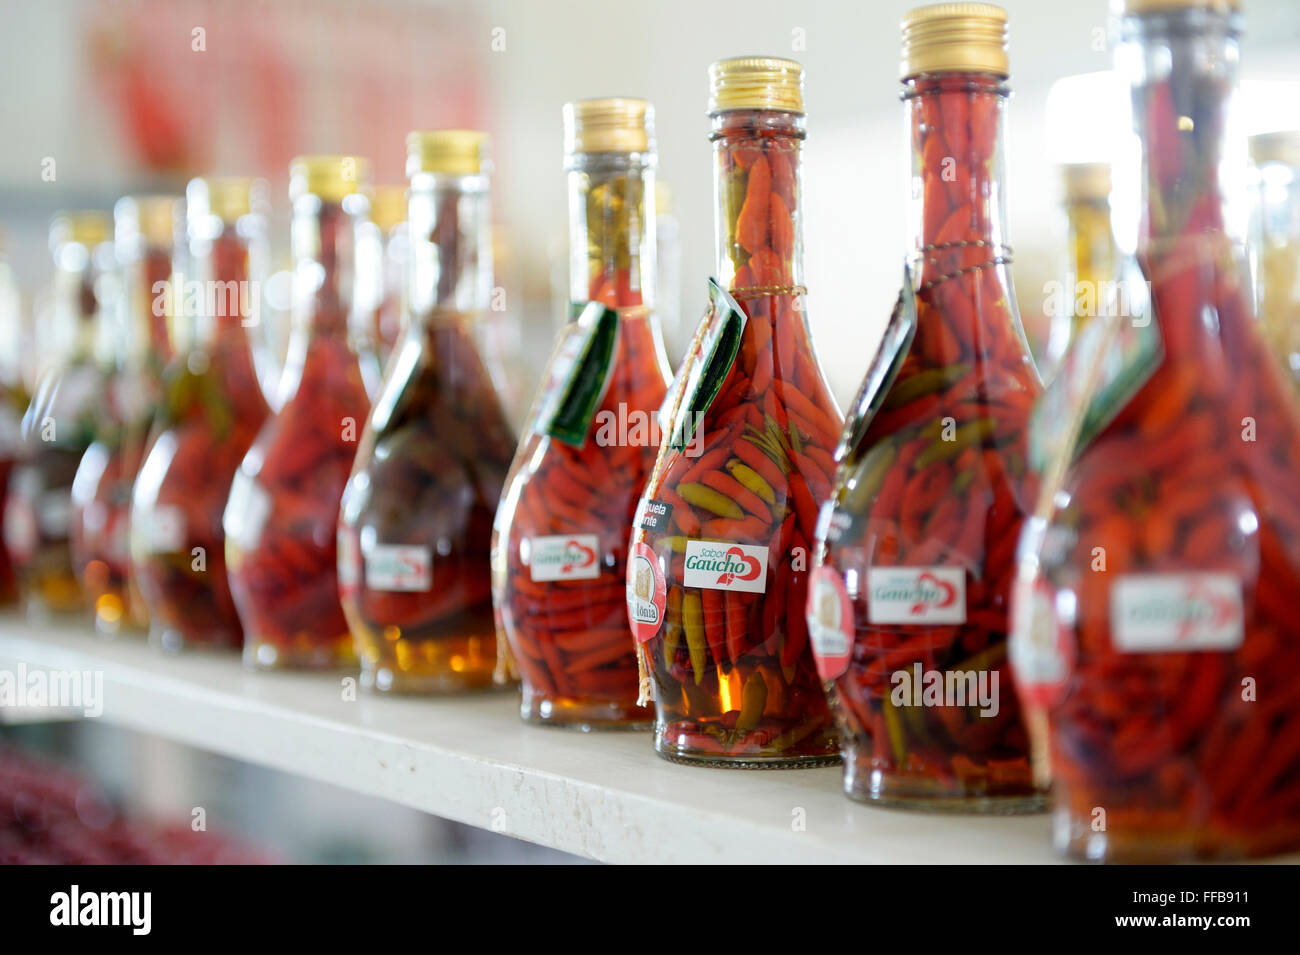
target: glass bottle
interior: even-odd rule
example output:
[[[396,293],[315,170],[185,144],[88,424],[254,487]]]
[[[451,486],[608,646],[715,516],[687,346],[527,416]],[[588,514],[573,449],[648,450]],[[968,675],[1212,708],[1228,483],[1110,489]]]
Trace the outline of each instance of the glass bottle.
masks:
[[[856,800],[920,808],[1013,813],[1042,807],[1033,783],[1026,736],[1006,661],[1009,605],[1018,531],[1035,498],[1025,455],[1024,426],[1041,388],[1018,317],[1005,237],[1002,131],[1007,90],[1006,12],[987,4],[945,4],[914,9],[903,20],[903,96],[912,151],[911,237],[904,291],[846,429],[831,513],[820,534],[808,620],[841,730],[845,792]]]
[[[1070,345],[1077,340],[1085,325],[1105,307],[1107,287],[1117,279],[1117,255],[1111,227],[1109,198],[1111,183],[1109,163],[1071,163],[1062,167],[1065,190],[1065,209],[1067,224],[1067,263],[1063,294],[1054,298],[1044,365],[1049,375],[1059,368]]]
[[[487,137],[476,130],[413,132],[408,139],[410,259],[408,328],[388,366],[384,382],[367,423],[338,516],[338,568],[344,607],[360,660],[364,688],[403,693],[448,692],[492,687],[498,654],[491,604],[489,555],[493,514],[503,486],[515,441],[475,344],[474,325],[488,309],[492,283]]]
[[[124,627],[142,630],[149,625],[144,606],[130,578],[129,537],[131,490],[148,442],[150,425],[161,394],[161,373],[172,352],[167,313],[175,231],[184,224],[183,200],[172,196],[123,197],[115,206],[115,250],[121,277],[120,297],[110,347],[115,359],[108,392],[96,418],[95,439],[82,457],[71,490],[72,509],[69,536],[74,569],[92,611],[97,632],[111,637]]]
[[[1254,278],[1256,308],[1268,340],[1294,382],[1300,389],[1300,129],[1259,134],[1250,138],[1249,146],[1254,170],[1250,249]]]
[[[638,705],[639,677],[634,643],[627,622],[624,588],[629,535],[638,501],[658,449],[650,428],[665,396],[670,375],[656,312],[653,111],[643,99],[591,99],[566,105],[564,113],[571,230],[569,294],[575,314],[556,347],[497,512],[493,548],[493,586],[499,626],[522,676],[521,716],[528,721],[586,729],[651,725],[653,709]]]
[[[643,697],[652,689],[656,710],[654,748],[664,758],[723,766],[782,767],[836,762],[836,736],[811,653],[803,610],[808,580],[808,563],[819,507],[829,495],[835,445],[843,423],[815,357],[805,315],[802,261],[800,151],[805,135],[802,95],[803,68],[792,60],[741,57],[717,62],[710,68],[718,272],[710,291],[711,304],[665,403],[667,424],[652,475],[644,492],[628,559],[628,613],[640,649]]]
[[[109,216],[93,211],[57,215],[51,226],[50,241],[56,267],[49,322],[62,356],[42,373],[22,422],[23,450],[10,478],[5,521],[6,542],[17,567],[20,590],[29,614],[72,613],[86,606],[74,572],[69,543],[71,488],[80,460],[93,440],[96,415],[107,393],[108,382],[102,361],[102,340],[97,354],[97,323],[108,322],[114,264]]]
[[[177,273],[173,299],[179,349],[164,373],[164,392],[154,421],[151,445],[133,488],[131,551],[133,571],[149,615],[151,643],[169,652],[191,647],[241,648],[244,638],[228,582],[222,517],[236,470],[270,413],[258,380],[251,332],[261,319],[260,283],[267,251],[264,185],[248,179],[194,179],[187,188],[187,273]]]
[[[1014,654],[1018,687],[1031,709],[1036,761],[1053,782],[1055,844],[1072,855],[1093,860],[1155,862],[1260,854],[1300,848],[1298,645],[1293,599],[1300,576],[1300,510],[1296,506],[1295,475],[1300,472],[1300,425],[1293,394],[1254,321],[1240,243],[1244,224],[1245,139],[1235,135],[1231,104],[1238,69],[1240,16],[1234,3],[1128,0],[1116,24],[1116,66],[1130,81],[1133,133],[1115,170],[1114,220],[1117,242],[1129,262],[1123,289],[1129,305],[1117,311],[1072,413],[1045,421],[1043,431],[1066,434],[1065,453],[1053,458],[1037,512],[1021,540]]]
[[[368,161],[352,156],[308,156],[291,162],[292,240],[294,254],[292,331],[274,408],[235,474],[223,519],[228,577],[244,634],[244,662],[252,668],[329,668],[356,665],[352,641],[340,603],[335,530],[339,505],[379,373],[356,293],[374,279],[357,274],[356,231],[367,220]]]

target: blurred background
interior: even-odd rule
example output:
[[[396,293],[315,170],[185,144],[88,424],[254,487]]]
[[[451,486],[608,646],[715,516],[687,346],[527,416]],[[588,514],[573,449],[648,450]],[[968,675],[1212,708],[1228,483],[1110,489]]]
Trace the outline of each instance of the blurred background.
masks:
[[[648,98],[655,104],[666,242],[677,247],[679,284],[664,289],[663,315],[671,358],[679,358],[704,306],[705,280],[713,264],[713,205],[705,107],[707,65],[719,57],[744,54],[790,55],[806,65],[805,254],[810,322],[825,370],[842,404],[855,392],[896,296],[904,240],[907,161],[898,93],[899,17],[914,4],[903,0],[480,0],[8,0],[0,9],[4,149],[0,151],[0,224],[8,284],[21,316],[36,315],[52,269],[46,234],[56,209],[104,208],[126,193],[177,191],[198,174],[256,175],[270,180],[274,201],[274,269],[288,268],[287,162],[299,153],[355,153],[372,158],[376,183],[402,183],[405,133],[413,129],[478,126],[493,134],[497,284],[506,290],[507,311],[484,334],[504,372],[516,424],[533,392],[561,311],[553,288],[567,240],[560,107],[569,99],[616,94]],[[534,858],[541,851],[403,811],[376,810],[371,801],[99,726],[26,728],[23,740],[75,757],[115,795],[160,811],[185,812],[207,793],[215,814],[259,844],[301,861]],[[1044,284],[1064,271],[1066,231],[1059,164],[1105,158],[1114,112],[1089,83],[1057,81],[1110,68],[1106,0],[1004,0],[1010,16],[1011,102],[1007,135],[1008,227],[1022,316],[1037,351],[1045,340]],[[1247,0],[1241,119],[1246,133],[1300,127],[1300,5],[1293,0]],[[283,306],[284,283],[265,283],[270,315]],[[384,825],[357,827],[358,813]]]

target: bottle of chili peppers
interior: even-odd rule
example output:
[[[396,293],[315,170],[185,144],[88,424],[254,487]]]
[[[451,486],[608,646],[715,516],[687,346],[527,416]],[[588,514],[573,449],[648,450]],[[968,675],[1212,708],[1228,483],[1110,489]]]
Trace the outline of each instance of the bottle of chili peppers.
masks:
[[[171,195],[121,198],[115,208],[115,250],[121,277],[119,320],[114,327],[115,368],[106,398],[98,413],[94,440],[82,458],[71,491],[70,542],[74,568],[94,614],[96,631],[111,637],[124,627],[142,630],[149,624],[143,603],[130,577],[129,528],[132,486],[145,452],[153,416],[161,395],[161,373],[172,352],[168,326],[169,286],[172,278],[174,233],[184,222],[184,201]]]
[[[571,230],[570,283],[573,318],[562,334],[536,400],[530,430],[518,450],[496,520],[493,550],[494,594],[499,624],[523,679],[521,715],[528,721],[586,729],[651,725],[653,710],[637,703],[639,683],[635,646],[628,628],[624,592],[628,539],[637,504],[659,445],[652,441],[652,425],[667,391],[669,371],[655,307],[656,264],[652,106],[643,100],[615,98],[571,102],[564,110]]]
[[[1254,174],[1251,225],[1249,240],[1255,281],[1256,307],[1266,335],[1296,387],[1300,389],[1300,129],[1257,134],[1250,138],[1249,145]]]
[[[6,542],[17,567],[20,590],[29,614],[77,612],[86,606],[72,564],[69,540],[72,484],[82,457],[94,438],[96,416],[107,395],[109,381],[103,347],[111,335],[99,336],[97,324],[111,321],[109,285],[114,281],[115,264],[108,216],[100,212],[59,214],[52,222],[50,240],[55,266],[50,335],[66,351],[40,378],[22,423],[23,449],[11,476],[4,523]]]
[[[1081,369],[1083,400],[1053,402],[1055,382],[1034,422],[1035,437],[1063,435],[1049,461],[1039,512],[1026,526],[1017,585],[1015,655],[1018,686],[1031,709],[1036,761],[1053,780],[1055,842],[1060,849],[1090,860],[1163,862],[1272,853],[1300,847],[1300,633],[1293,602],[1300,576],[1300,513],[1294,486],[1300,467],[1300,422],[1289,386],[1254,321],[1239,244],[1245,143],[1232,138],[1229,106],[1236,80],[1240,18],[1235,2],[1128,0],[1117,24],[1116,64],[1130,79],[1134,150],[1116,169],[1116,240],[1128,259],[1122,296],[1093,362]]]
[[[656,707],[655,748],[664,758],[722,766],[779,767],[835,762],[837,740],[808,643],[803,611],[817,510],[830,492],[834,447],[843,423],[815,358],[804,312],[799,170],[804,130],[801,65],[777,58],[740,58],[716,62],[710,69],[715,176],[718,272],[710,287],[710,306],[665,404],[665,434],[634,525],[627,574],[628,615],[640,648],[643,696],[652,691]]]
[[[245,665],[260,668],[332,668],[356,664],[352,640],[340,603],[335,534],[339,505],[378,378],[378,367],[355,295],[370,279],[357,274],[356,233],[368,214],[368,162],[354,156],[309,156],[291,163],[292,239],[294,254],[292,331],[275,407],[235,474],[223,519],[228,577],[244,634]]]
[[[250,331],[260,317],[259,276],[266,255],[265,187],[248,179],[194,179],[187,189],[188,273],[177,274],[173,297],[179,355],[167,367],[150,447],[133,489],[131,556],[134,575],[151,621],[151,643],[171,652],[188,647],[240,648],[244,640],[227,578],[222,519],[234,474],[270,412],[258,382]]]
[[[911,139],[913,232],[903,292],[845,431],[833,504],[822,529],[807,613],[822,674],[827,678],[841,732],[845,791],[853,799],[918,808],[1011,812],[1037,809],[1043,802],[1032,781],[1027,738],[1006,664],[1008,617],[1015,548],[1023,518],[1035,501],[1023,443],[1026,421],[1040,387],[1018,317],[1004,236],[1003,115],[1007,96],[1006,13],[986,4],[945,4],[915,9],[903,19],[903,96]]]
[[[450,692],[491,687],[496,681],[497,647],[491,599],[489,559],[493,516],[516,443],[475,343],[475,324],[489,311],[492,283],[487,136],[474,130],[415,132],[408,139],[410,259],[408,329],[396,348],[360,445],[338,516],[338,568],[344,607],[361,661],[362,685],[368,689],[407,693]]]
[[[1117,278],[1116,250],[1111,228],[1109,199],[1111,184],[1110,163],[1072,163],[1064,166],[1065,208],[1068,230],[1066,280],[1059,295],[1053,297],[1051,320],[1044,364],[1049,375],[1059,368],[1069,347],[1078,339],[1085,325],[1105,307],[1105,291]]]

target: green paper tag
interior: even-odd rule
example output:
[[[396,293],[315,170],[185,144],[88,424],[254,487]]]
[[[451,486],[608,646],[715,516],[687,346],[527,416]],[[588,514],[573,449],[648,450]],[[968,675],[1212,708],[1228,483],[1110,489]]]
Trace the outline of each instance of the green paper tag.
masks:
[[[876,355],[851,406],[835,457],[836,462],[842,461],[857,450],[866,434],[875,415],[886,398],[910,349],[915,336],[917,321],[915,295],[910,268],[904,262],[902,287]]]
[[[577,318],[565,328],[549,366],[548,377],[540,397],[534,430],[576,447],[584,444],[594,416],[609,384],[619,319],[615,311],[598,302],[591,302],[582,307]]]
[[[1086,325],[1034,409],[1029,426],[1029,466],[1041,473],[1063,453],[1073,458],[1105,428],[1150,378],[1163,356],[1163,345],[1146,281],[1135,259],[1128,259],[1117,287],[1123,290],[1128,315],[1119,316],[1114,308]]]
[[[700,351],[702,358],[691,367],[669,441],[670,448],[682,451],[690,444],[703,417],[717,396],[737,357],[747,316],[733,297],[711,278],[709,284],[710,311],[705,320],[709,325],[701,340]]]

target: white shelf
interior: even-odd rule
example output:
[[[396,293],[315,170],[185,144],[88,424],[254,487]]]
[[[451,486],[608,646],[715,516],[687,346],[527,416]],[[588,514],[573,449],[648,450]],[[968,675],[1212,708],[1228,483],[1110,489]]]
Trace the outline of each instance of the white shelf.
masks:
[[[249,673],[228,655],[163,656],[135,639],[102,640],[73,623],[36,627],[12,615],[0,615],[0,670],[102,670],[104,721],[333,784],[582,856],[609,862],[714,863],[794,862],[1035,863],[1058,861],[1049,846],[1047,816],[1000,818],[922,814],[857,805],[841,795],[839,768],[784,771],[717,770],[676,765],[656,757],[644,733],[583,734],[528,726],[519,721],[515,693],[439,699],[342,698],[340,676]],[[807,829],[795,832],[793,822],[800,808]],[[42,711],[22,711],[28,721]]]

